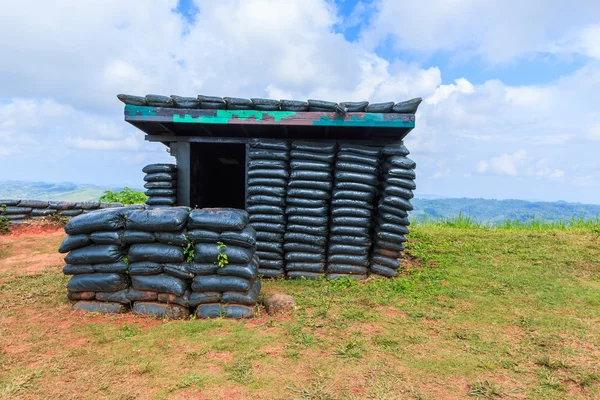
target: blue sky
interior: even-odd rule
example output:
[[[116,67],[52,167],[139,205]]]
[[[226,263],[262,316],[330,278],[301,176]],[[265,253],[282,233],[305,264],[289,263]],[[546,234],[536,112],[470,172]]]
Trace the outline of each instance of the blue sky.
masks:
[[[203,94],[248,97],[388,101],[399,101],[419,96],[425,99],[417,116],[417,127],[405,141],[418,165],[418,193],[457,197],[512,198],[600,203],[600,114],[600,2],[576,0],[567,3],[551,0],[488,2],[476,0],[370,1],[276,0],[174,0],[106,1],[98,3],[62,0],[60,8],[33,0],[25,0],[0,14],[0,42],[4,62],[0,64],[0,168],[3,179],[141,186],[143,164],[172,160],[161,144],[144,142],[142,133],[123,122],[122,105],[115,97],[116,93]]]

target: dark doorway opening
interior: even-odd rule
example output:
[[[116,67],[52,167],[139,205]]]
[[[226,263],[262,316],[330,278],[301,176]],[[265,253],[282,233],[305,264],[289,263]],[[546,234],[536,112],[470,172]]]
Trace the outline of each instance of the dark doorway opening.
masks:
[[[214,143],[191,143],[190,155],[191,168],[190,175],[190,206],[199,208],[216,207],[228,207],[245,209],[246,163],[246,144]]]

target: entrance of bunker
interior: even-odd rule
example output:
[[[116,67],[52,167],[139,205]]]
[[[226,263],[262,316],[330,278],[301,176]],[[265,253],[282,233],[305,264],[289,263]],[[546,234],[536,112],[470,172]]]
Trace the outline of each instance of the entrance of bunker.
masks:
[[[246,144],[216,143],[192,143],[190,151],[191,172],[190,181],[190,206],[199,208],[216,207],[228,207],[244,209],[245,205],[246,159]]]

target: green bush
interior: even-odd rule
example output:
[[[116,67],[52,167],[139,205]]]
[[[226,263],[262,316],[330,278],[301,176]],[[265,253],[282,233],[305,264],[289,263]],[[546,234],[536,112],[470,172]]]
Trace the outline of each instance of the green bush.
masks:
[[[147,196],[142,192],[133,190],[126,186],[123,190],[114,192],[110,190],[105,191],[105,192],[99,199],[100,201],[105,202],[119,202],[123,204],[143,204],[147,200]]]

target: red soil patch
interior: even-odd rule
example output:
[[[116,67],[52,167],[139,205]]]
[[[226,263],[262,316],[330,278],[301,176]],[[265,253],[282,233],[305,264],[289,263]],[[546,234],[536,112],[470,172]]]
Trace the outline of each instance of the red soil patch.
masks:
[[[64,234],[64,227],[60,225],[56,224],[37,224],[33,223],[31,224],[23,224],[10,227],[10,232],[4,235],[4,237],[10,237],[33,236],[44,236],[50,233],[54,233],[59,232]]]

